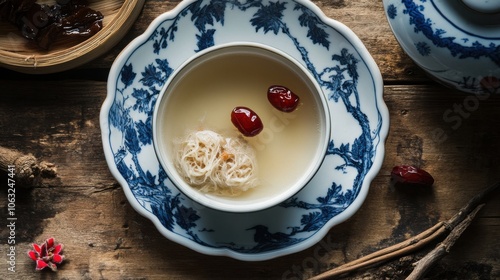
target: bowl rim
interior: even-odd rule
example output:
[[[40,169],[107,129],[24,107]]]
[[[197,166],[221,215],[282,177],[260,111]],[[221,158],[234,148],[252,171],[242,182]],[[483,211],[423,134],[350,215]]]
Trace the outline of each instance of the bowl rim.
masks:
[[[182,193],[194,201],[209,208],[225,212],[242,213],[254,212],[264,210],[275,206],[291,197],[304,188],[316,174],[323,162],[326,156],[326,152],[331,132],[331,123],[330,110],[326,96],[317,81],[307,69],[294,58],[283,51],[261,43],[244,41],[236,41],[213,46],[205,49],[192,56],[181,64],[167,79],[158,96],[153,112],[152,126],[153,136],[152,135],[154,149],[159,162],[176,188]],[[159,139],[163,137],[159,131],[161,126],[159,120],[159,116],[163,107],[169,98],[168,89],[172,82],[181,74],[188,75],[183,71],[190,66],[196,67],[201,63],[206,61],[196,62],[200,59],[210,60],[213,53],[218,57],[236,53],[242,52],[249,53],[260,56],[272,56],[278,63],[290,68],[293,67],[297,70],[297,75],[303,77],[307,84],[315,88],[311,94],[319,107],[320,113],[322,132],[318,137],[321,144],[316,148],[313,163],[307,168],[302,176],[300,176],[299,181],[271,198],[259,199],[258,202],[249,204],[245,203],[225,203],[221,201],[210,199],[211,194],[205,194],[196,190],[183,180],[175,169],[171,160],[167,159],[165,148],[160,146],[160,140]],[[181,76],[180,79],[185,78]]]

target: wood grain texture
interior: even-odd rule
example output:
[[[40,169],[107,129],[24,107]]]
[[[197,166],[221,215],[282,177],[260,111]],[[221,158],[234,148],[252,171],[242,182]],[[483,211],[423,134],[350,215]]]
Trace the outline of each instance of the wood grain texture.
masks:
[[[106,96],[106,76],[115,57],[134,38],[143,32],[154,18],[175,6],[179,1],[147,1],[138,19],[124,39],[110,52],[80,68],[59,74],[32,76],[0,69],[0,145],[35,155],[38,159],[56,163],[59,176],[42,187],[16,194],[17,225],[16,232],[16,273],[10,273],[5,262],[9,232],[5,226],[0,226],[0,279],[303,279],[405,239],[424,230],[439,221],[448,219],[479,190],[500,179],[500,96],[481,98],[462,94],[434,83],[404,54],[391,32],[384,15],[381,1],[314,0],[325,14],[347,25],[359,36],[378,64],[385,81],[384,97],[390,112],[390,132],[386,142],[386,154],[382,169],[371,185],[367,199],[359,211],[348,221],[330,230],[321,242],[301,252],[264,262],[244,262],[222,257],[207,256],[193,251],[163,237],[149,220],[141,216],[131,207],[122,190],[110,173],[104,158],[99,123],[100,108]],[[500,279],[500,206],[500,194],[493,195],[451,251],[429,275],[430,279],[447,279],[455,275],[468,276],[462,279]],[[24,255],[32,242],[40,242],[52,236],[65,245],[66,261],[57,273],[47,271],[35,272],[33,262]],[[431,191],[394,187],[390,181],[390,170],[397,164],[413,164],[424,168],[435,176],[436,182]],[[1,223],[6,224],[6,174],[0,174]],[[362,272],[358,275],[350,275],[345,279],[375,279]],[[405,271],[398,276],[403,280]]]

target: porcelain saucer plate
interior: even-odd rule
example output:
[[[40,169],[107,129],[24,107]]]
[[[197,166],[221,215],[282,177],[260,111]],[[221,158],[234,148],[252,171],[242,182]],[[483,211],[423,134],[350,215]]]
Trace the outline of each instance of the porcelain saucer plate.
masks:
[[[438,82],[467,93],[480,94],[500,93],[500,1],[461,0],[451,1],[427,0],[384,0],[383,4],[388,21],[396,38],[403,49],[412,59],[419,66]]]
[[[196,251],[210,255],[222,255],[246,261],[259,261],[294,253],[312,246],[328,233],[330,228],[346,220],[358,210],[366,198],[371,181],[380,170],[384,155],[384,142],[387,136],[389,124],[388,110],[383,100],[383,85],[381,75],[374,61],[362,43],[351,30],[342,24],[325,16],[318,7],[308,1],[229,0],[195,1],[182,1],[177,7],[154,20],[144,34],[132,41],[115,60],[108,77],[108,95],[102,107],[100,119],[105,156],[111,172],[122,186],[127,198],[136,211],[150,219],[165,237]],[[296,195],[275,207],[252,213],[231,213],[213,210],[197,204],[184,195],[173,185],[160,165],[152,143],[152,116],[157,98],[164,84],[173,71],[198,52],[207,48],[235,42],[253,42],[279,49],[303,64],[317,81],[327,98],[331,117],[331,135],[325,158],[319,170],[310,182]]]

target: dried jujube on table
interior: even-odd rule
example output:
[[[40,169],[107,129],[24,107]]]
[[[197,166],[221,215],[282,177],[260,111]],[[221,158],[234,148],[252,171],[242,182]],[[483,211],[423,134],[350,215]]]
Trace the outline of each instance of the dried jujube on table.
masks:
[[[393,167],[391,173],[391,177],[396,183],[407,184],[412,184],[426,186],[432,186],[434,182],[434,179],[431,174],[424,170],[420,168],[408,165],[401,165]]]

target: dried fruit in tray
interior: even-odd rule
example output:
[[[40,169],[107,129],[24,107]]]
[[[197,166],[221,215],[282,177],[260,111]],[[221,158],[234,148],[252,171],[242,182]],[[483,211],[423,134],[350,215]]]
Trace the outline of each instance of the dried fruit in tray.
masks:
[[[102,21],[104,17],[101,12],[92,9],[88,7],[87,1],[81,0],[60,0],[54,5],[39,4],[34,0],[0,0],[0,19],[7,21],[16,26],[21,33],[23,37],[35,42],[38,47],[47,50],[59,38],[65,36],[90,37],[102,29],[103,25]]]

